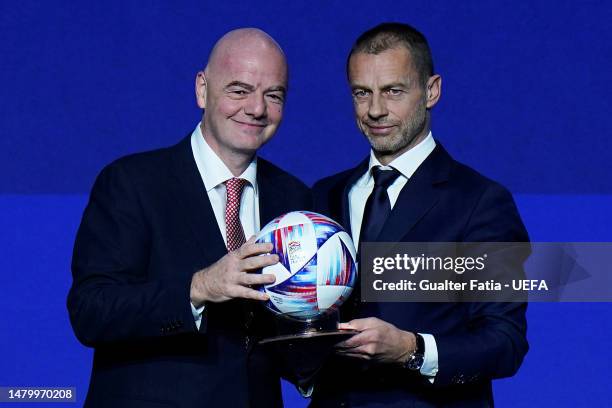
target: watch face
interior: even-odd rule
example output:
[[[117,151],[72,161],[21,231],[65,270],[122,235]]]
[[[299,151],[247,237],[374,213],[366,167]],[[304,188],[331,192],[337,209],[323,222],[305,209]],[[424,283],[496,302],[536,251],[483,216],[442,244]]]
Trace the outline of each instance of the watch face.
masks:
[[[424,362],[424,355],[420,354],[414,354],[408,361],[406,364],[407,368],[411,370],[420,370]]]

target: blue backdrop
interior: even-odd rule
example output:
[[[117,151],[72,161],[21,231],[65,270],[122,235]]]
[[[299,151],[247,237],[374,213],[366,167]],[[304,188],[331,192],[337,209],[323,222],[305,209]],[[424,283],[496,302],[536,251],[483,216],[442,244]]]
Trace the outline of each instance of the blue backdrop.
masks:
[[[283,126],[261,154],[308,182],[356,164],[367,152],[367,145],[353,123],[351,102],[344,71],[345,57],[354,39],[365,29],[385,20],[410,22],[426,34],[432,47],[436,69],[443,77],[442,99],[433,112],[433,134],[457,158],[512,189],[533,241],[612,241],[611,81],[612,53],[612,6],[604,1],[474,1],[470,2],[388,1],[255,2],[251,1],[205,2],[106,1],[101,3],[28,1],[0,2],[0,193],[0,386],[76,386],[80,404],[85,396],[91,364],[91,351],[80,345],[71,333],[64,301],[70,282],[70,257],[75,233],[95,175],[105,164],[121,155],[173,144],[193,129],[200,117],[193,95],[194,74],[201,68],[214,41],[232,28],[255,25],[271,34],[285,49],[290,65],[290,90]],[[496,401],[500,407],[567,406],[609,406],[609,336],[612,331],[612,307],[608,304],[533,304],[528,311],[531,349],[518,375],[495,383]],[[284,389],[288,407],[300,407],[306,404],[289,386]]]

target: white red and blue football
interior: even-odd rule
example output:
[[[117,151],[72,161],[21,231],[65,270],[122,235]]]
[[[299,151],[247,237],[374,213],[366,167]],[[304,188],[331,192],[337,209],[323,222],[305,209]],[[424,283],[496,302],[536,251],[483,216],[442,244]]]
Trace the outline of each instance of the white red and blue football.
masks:
[[[279,263],[265,268],[261,272],[275,275],[276,279],[275,283],[263,286],[261,290],[268,294],[270,298],[265,305],[273,312],[303,321],[314,320],[332,311],[337,310],[348,297],[352,291],[357,279],[356,252],[351,238],[338,223],[327,217],[317,213],[305,211],[294,211],[278,217],[266,225],[256,237],[256,242],[272,243],[274,248],[271,253],[279,255]]]

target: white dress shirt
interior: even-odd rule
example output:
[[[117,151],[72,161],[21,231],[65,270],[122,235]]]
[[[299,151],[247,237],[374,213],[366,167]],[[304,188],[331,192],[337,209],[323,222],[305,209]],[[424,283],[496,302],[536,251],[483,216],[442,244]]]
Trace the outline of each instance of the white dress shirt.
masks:
[[[224,241],[227,245],[225,217],[226,203],[227,199],[225,182],[234,176],[225,164],[207,143],[201,131],[201,125],[199,122],[191,136],[191,145],[194,158],[216,218],[217,224]],[[244,172],[237,177],[248,181],[242,193],[239,216],[247,240],[260,229],[258,188],[256,176],[257,170],[257,160],[255,156]],[[191,307],[198,330],[200,326],[204,306],[196,309],[192,303]]]
[[[359,243],[361,226],[366,202],[374,187],[374,182],[371,170],[376,166],[380,166],[384,171],[393,168],[400,172],[400,176],[390,185],[387,192],[392,210],[401,191],[409,179],[435,148],[436,144],[430,132],[424,140],[392,161],[388,166],[383,166],[371,150],[368,170],[359,178],[349,191],[349,208],[351,231],[354,243]],[[423,337],[425,345],[425,356],[423,365],[420,371],[422,375],[430,377],[432,383],[438,371],[438,356],[437,347],[434,337],[430,334],[419,333]]]

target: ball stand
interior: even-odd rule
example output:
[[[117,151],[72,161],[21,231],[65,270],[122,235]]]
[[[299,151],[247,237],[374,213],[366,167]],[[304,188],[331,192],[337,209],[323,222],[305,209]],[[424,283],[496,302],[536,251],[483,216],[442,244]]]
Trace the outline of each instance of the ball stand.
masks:
[[[307,387],[328,358],[334,353],[337,344],[358,333],[354,330],[343,330],[337,329],[339,318],[337,311],[324,316],[308,320],[300,320],[284,315],[278,316],[276,321],[278,336],[262,339],[258,344],[262,347],[267,348],[274,355],[281,364],[283,376],[296,384]]]
[[[277,331],[278,335],[276,336],[263,339],[258,343],[262,345],[281,342],[298,343],[308,342],[309,343],[323,343],[320,345],[328,345],[332,346],[358,333],[356,330],[341,330],[337,328],[339,320],[339,315],[336,310],[326,315],[311,319],[302,320],[288,315],[279,315],[276,320]]]

